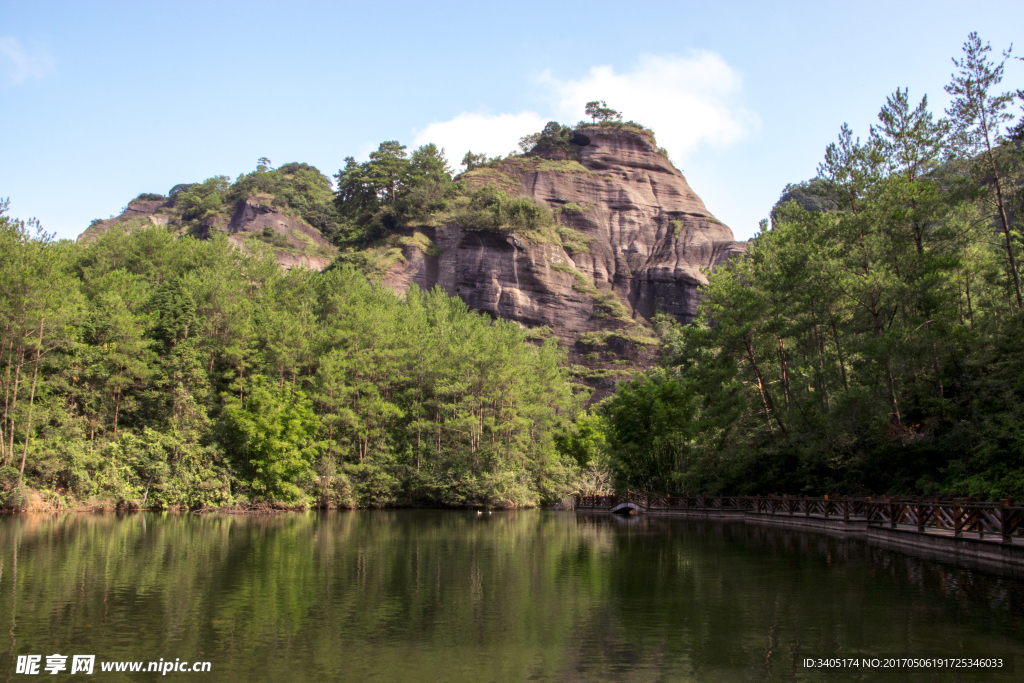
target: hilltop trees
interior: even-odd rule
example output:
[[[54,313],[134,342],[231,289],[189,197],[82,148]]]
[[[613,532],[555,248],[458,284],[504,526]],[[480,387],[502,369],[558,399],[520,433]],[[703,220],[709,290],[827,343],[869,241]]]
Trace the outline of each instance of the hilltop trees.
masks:
[[[395,141],[385,141],[370,156],[368,162],[358,163],[351,156],[345,159],[345,166],[335,176],[337,186],[335,205],[339,214],[348,224],[347,232],[339,241],[348,245],[365,246],[381,238],[396,227],[403,217],[439,200],[453,191],[451,172],[443,150],[432,144],[423,145],[410,155],[406,154],[406,147]]]
[[[607,107],[606,101],[592,101],[585,104],[585,114],[592,118],[595,123],[599,122],[618,121],[622,120],[622,115],[617,111]]]

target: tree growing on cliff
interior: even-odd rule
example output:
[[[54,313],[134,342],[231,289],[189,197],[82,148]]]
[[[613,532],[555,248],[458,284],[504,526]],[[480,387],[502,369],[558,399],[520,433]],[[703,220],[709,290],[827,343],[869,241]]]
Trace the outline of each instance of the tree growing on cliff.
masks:
[[[599,122],[603,123],[611,121],[621,121],[622,117],[621,113],[614,109],[608,108],[605,101],[592,101],[585,104],[585,113],[593,119],[595,123]]]
[[[466,167],[467,172],[483,165],[490,160],[486,154],[482,153],[473,153],[471,150],[466,152],[461,162],[462,165]]]

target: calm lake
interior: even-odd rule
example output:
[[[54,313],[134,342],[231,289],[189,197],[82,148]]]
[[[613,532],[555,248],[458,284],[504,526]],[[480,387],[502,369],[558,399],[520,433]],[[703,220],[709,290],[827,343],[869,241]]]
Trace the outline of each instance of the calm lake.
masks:
[[[157,514],[0,516],[0,681],[68,679],[73,655],[96,655],[94,676],[76,674],[71,680],[318,681],[627,681],[1024,680],[1024,582],[887,552],[858,542],[739,524],[563,512],[372,511],[282,514],[269,516]],[[1015,672],[804,668],[804,658],[882,658],[888,655],[950,657],[963,654],[1015,656]],[[102,662],[161,660],[210,663],[210,672],[118,673],[101,671]],[[16,674],[17,655],[41,655],[40,677]],[[54,677],[42,668],[53,653],[68,656],[67,668]]]

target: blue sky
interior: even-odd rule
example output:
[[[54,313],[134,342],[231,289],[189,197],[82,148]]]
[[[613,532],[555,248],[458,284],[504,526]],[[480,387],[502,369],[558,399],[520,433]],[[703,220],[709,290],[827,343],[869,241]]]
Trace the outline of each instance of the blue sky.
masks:
[[[12,216],[40,218],[45,228],[72,239],[95,218],[108,218],[140,192],[167,192],[174,184],[251,171],[263,155],[276,165],[303,160],[332,175],[349,155],[363,158],[382,141],[396,139],[411,147],[431,140],[445,147],[454,168],[467,147],[493,154],[510,152],[516,140],[553,119],[568,124],[583,119],[582,102],[596,98],[651,127],[707,206],[743,239],[753,235],[786,184],[809,178],[844,121],[865,137],[888,93],[907,86],[915,99],[926,93],[937,114],[948,102],[943,90],[969,31],[978,31],[997,53],[1023,37],[1024,3],[992,1],[971,8],[965,2],[669,2],[502,3],[136,2],[0,2],[0,198],[9,197]],[[1024,61],[1007,64],[1006,89],[1024,88]]]

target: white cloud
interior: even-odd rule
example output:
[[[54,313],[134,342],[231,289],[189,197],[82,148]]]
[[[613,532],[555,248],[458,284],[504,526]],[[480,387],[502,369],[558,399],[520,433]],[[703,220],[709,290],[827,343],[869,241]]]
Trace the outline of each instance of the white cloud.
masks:
[[[585,102],[599,99],[623,113],[625,119],[634,120],[654,130],[660,145],[666,147],[675,158],[684,158],[702,144],[722,146],[736,142],[760,125],[759,119],[739,102],[742,86],[741,77],[719,55],[706,51],[692,51],[688,57],[643,55],[633,70],[619,74],[610,66],[594,66],[582,79],[561,81],[547,71],[538,78],[539,84],[550,89],[554,111],[561,120],[570,124],[584,118]]]
[[[522,136],[540,130],[547,121],[554,119],[571,125],[585,118],[585,102],[601,99],[622,112],[626,120],[634,120],[653,129],[660,145],[666,147],[675,160],[681,161],[701,145],[722,146],[733,144],[761,126],[758,117],[741,105],[742,78],[720,55],[706,51],[692,51],[689,55],[641,56],[632,70],[618,74],[612,66],[595,66],[579,80],[560,80],[549,69],[534,79],[549,100],[548,115],[543,115],[530,111],[495,115],[463,113],[448,121],[431,124],[416,136],[415,145],[433,142],[445,148],[452,165],[456,167],[467,149],[492,155],[505,154],[514,149]]]
[[[38,47],[30,51],[23,47],[17,39],[11,36],[0,36],[0,60],[8,77],[12,83],[19,84],[30,78],[43,78],[54,70],[54,59],[46,49]]]
[[[516,114],[498,114],[462,113],[448,121],[432,123],[416,135],[413,143],[414,147],[431,142],[444,149],[451,168],[457,168],[466,152],[484,153],[490,156],[503,155],[517,149],[519,138],[541,129],[548,120],[533,112],[523,112]]]

